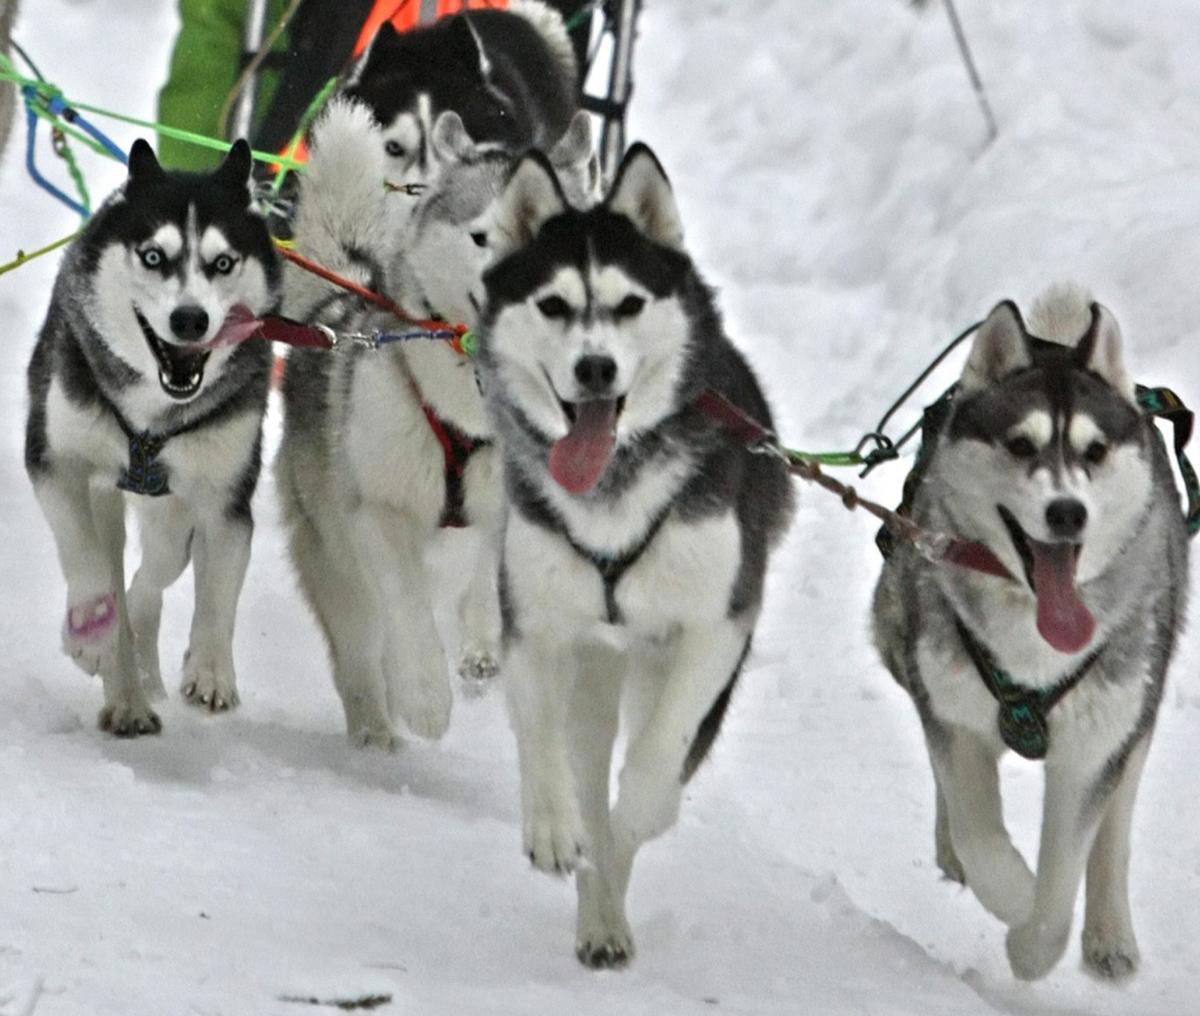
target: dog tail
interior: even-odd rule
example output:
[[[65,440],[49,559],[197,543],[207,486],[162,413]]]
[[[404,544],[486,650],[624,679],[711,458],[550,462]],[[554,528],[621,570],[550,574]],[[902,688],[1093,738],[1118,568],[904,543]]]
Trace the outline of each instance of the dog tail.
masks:
[[[1087,331],[1091,323],[1091,306],[1094,298],[1087,289],[1073,282],[1060,282],[1052,285],[1040,294],[1033,305],[1027,325],[1032,335],[1064,345],[1074,346]]]
[[[308,168],[301,182],[294,231],[297,250],[335,272],[372,287],[380,286],[391,259],[392,242],[385,207],[385,153],[381,130],[366,105],[334,97],[312,130]],[[289,265],[285,288],[285,312],[302,321],[333,291],[330,284]]]
[[[507,11],[523,18],[533,26],[543,40],[568,81],[578,83],[580,72],[573,45],[560,12],[540,0],[510,0]]]

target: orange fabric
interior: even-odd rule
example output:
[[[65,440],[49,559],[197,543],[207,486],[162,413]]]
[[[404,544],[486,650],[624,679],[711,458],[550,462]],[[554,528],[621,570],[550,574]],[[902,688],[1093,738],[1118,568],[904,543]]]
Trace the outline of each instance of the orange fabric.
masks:
[[[399,33],[418,26],[421,22],[422,0],[377,0],[367,19],[352,53],[357,58],[366,50],[378,29],[386,21],[390,21]],[[437,0],[436,17],[457,13],[465,9],[472,10],[488,8],[506,8],[509,0]]]

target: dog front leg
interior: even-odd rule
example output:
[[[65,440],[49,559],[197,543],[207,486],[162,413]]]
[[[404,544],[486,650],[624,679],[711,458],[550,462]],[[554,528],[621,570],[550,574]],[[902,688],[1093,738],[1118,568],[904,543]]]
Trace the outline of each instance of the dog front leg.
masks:
[[[578,675],[569,709],[569,732],[575,781],[587,837],[587,862],[576,871],[578,902],[576,953],[582,964],[594,968],[623,967],[634,954],[632,934],[625,915],[624,898],[629,868],[620,864],[615,852],[610,822],[610,785],[612,756],[619,723],[623,660],[614,651],[598,650],[586,656],[586,669]]]
[[[213,713],[228,711],[239,703],[233,656],[233,644],[237,605],[249,560],[253,525],[249,515],[232,515],[222,507],[204,505],[197,513],[193,552],[195,579],[195,606],[188,649],[183,670],[182,695],[190,702]]]
[[[351,526],[360,565],[372,575],[380,596],[381,616],[386,619],[383,668],[387,682],[387,693],[390,710],[400,715],[413,733],[428,739],[440,738],[449,726],[453,697],[444,653],[434,619],[424,564],[424,549],[428,531],[407,514],[383,504],[367,502],[357,510]]]
[[[1086,872],[1086,906],[1082,940],[1084,962],[1094,973],[1111,980],[1123,979],[1135,973],[1140,959],[1129,906],[1128,881],[1130,853],[1130,831],[1136,794],[1149,748],[1148,735],[1132,751],[1105,811],[1089,856]]]
[[[482,694],[499,673],[500,639],[501,623],[497,585],[498,563],[498,538],[493,529],[481,526],[472,576],[459,601],[459,615],[462,643],[457,671],[469,693]]]
[[[937,786],[944,802],[950,842],[969,886],[984,907],[1009,926],[1019,925],[1027,920],[1033,905],[1034,878],[1025,861],[1012,843],[1004,824],[999,784],[998,761],[993,749],[974,733],[960,727],[947,728],[945,739],[929,743]]]
[[[63,628],[63,650],[85,673],[101,675],[106,703],[99,716],[100,727],[121,737],[160,732],[162,723],[150,706],[137,675],[123,589],[124,497],[117,491],[93,491],[86,475],[71,474],[59,468],[34,480],[35,494],[53,533],[60,562],[68,587],[67,610]]]
[[[1095,801],[1099,770],[1059,764],[1046,763],[1043,813],[1034,904],[1028,920],[1009,931],[1006,945],[1011,968],[1016,976],[1027,981],[1041,978],[1055,966],[1065,951],[1070,933],[1074,907],[1086,859],[1107,800]]]
[[[510,634],[504,662],[505,681],[510,715],[517,739],[523,816],[523,850],[537,869],[550,873],[565,874],[575,870],[584,853],[585,831],[573,779],[567,741],[568,707],[576,675],[576,663],[571,647],[543,631]]]
[[[136,507],[141,538],[141,559],[127,594],[128,611],[132,630],[137,664],[148,694],[153,698],[165,698],[165,689],[162,679],[158,646],[164,591],[177,580],[185,569],[190,558],[193,527],[190,512],[182,499],[175,497],[139,498]]]
[[[735,679],[750,636],[745,627],[730,621],[713,621],[709,626],[684,628],[674,642],[661,677],[661,691],[629,743],[619,782],[619,795],[611,820],[619,864],[629,868],[638,846],[668,830],[676,821],[686,775],[685,766],[702,723],[723,690]]]

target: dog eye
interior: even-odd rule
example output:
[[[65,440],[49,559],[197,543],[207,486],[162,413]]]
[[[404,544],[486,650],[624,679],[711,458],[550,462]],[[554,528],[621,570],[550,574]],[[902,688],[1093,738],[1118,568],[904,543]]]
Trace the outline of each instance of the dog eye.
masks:
[[[487,246],[487,236],[486,232],[473,232],[469,235],[472,241],[477,247],[483,248]]]
[[[1017,436],[1007,441],[1005,447],[1010,454],[1019,459],[1025,459],[1034,457],[1037,453],[1037,449],[1032,440],[1024,436]]]
[[[1092,441],[1084,452],[1084,458],[1086,462],[1092,465],[1098,465],[1104,461],[1108,452],[1108,446],[1100,441]]]
[[[571,314],[571,306],[559,296],[553,295],[544,298],[537,302],[536,306],[545,317],[552,319],[567,319]]]
[[[393,139],[386,142],[385,146],[385,150],[388,155],[395,158],[401,158],[406,154],[403,146],[397,141]]]
[[[161,249],[157,247],[147,247],[137,252],[142,263],[146,268],[153,269],[161,267],[165,261],[165,256]]]
[[[645,304],[645,299],[634,294],[629,294],[612,311],[615,318],[625,318],[635,316],[641,312]]]
[[[212,267],[217,273],[227,275],[231,273],[236,263],[236,259],[228,254],[222,254],[215,259],[212,263]]]

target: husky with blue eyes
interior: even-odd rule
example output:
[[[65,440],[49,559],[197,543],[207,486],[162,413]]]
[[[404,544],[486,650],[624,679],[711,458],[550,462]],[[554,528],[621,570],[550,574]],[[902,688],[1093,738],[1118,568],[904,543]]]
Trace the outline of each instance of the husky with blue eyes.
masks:
[[[1187,580],[1186,531],[1165,447],[1152,422],[1141,412],[1124,361],[1121,334],[1113,314],[1074,287],[1057,287],[1036,303],[1028,329],[1014,303],[1000,303],[982,325],[941,424],[930,422],[911,513],[919,526],[970,541],[991,564],[984,570],[926,561],[911,545],[896,545],[885,566],[873,602],[875,641],[888,668],[913,699],[924,729],[936,787],[935,859],[946,876],[969,886],[982,905],[1008,926],[1007,952],[1014,973],[1025,980],[1044,976],[1067,948],[1080,881],[1087,881],[1082,959],[1097,976],[1118,980],[1135,972],[1139,956],[1128,902],[1130,832],[1134,802],[1184,609]],[[997,760],[1009,748],[1030,759],[1044,759],[1045,786],[1040,845],[1033,869],[1011,842],[1003,822]]]
[[[636,144],[625,157],[606,200],[586,209],[572,207],[547,159],[534,153],[520,161],[495,209],[490,232],[497,260],[484,275],[486,295],[480,326],[480,377],[501,453],[508,502],[500,573],[504,676],[519,753],[525,852],[541,871],[576,874],[578,894],[577,956],[590,967],[622,967],[635,950],[624,904],[635,853],[675,823],[684,789],[716,739],[750,645],[762,602],[768,554],[790,520],[793,490],[783,462],[755,453],[702,407],[718,396],[770,428],[770,412],[750,366],[724,334],[712,296],[687,254],[670,185],[649,148]],[[622,705],[629,727],[617,798],[610,802],[610,771]]]
[[[65,257],[28,370],[29,407],[25,465],[55,540],[68,589],[62,649],[85,672],[102,676],[105,702],[99,726],[121,737],[159,732],[161,725],[150,700],[163,692],[157,645],[163,591],[194,560],[197,602],[182,676],[184,698],[214,713],[238,704],[232,648],[236,607],[249,557],[252,527],[251,502],[260,468],[261,429],[273,359],[267,342],[242,342],[278,302],[280,271],[265,222],[249,201],[250,149],[240,140],[212,174],[169,173],[161,168],[148,144],[139,140],[130,151],[128,179],[94,216]],[[143,546],[140,567],[126,593],[123,562],[126,494],[135,494]]]

